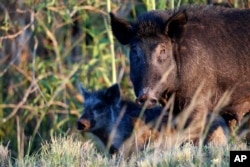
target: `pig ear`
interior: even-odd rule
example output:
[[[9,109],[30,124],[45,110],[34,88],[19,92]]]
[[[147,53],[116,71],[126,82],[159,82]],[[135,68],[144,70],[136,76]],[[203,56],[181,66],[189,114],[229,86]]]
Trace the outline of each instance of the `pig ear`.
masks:
[[[85,99],[86,99],[90,96],[90,92],[86,89],[84,88],[82,84],[80,84],[80,86],[81,92],[84,98]]]
[[[179,12],[170,18],[166,23],[165,29],[165,33],[173,40],[175,41],[177,40],[181,40],[181,39],[184,34],[186,30],[187,16],[186,11],[184,10],[180,12]]]
[[[114,35],[119,42],[124,45],[128,44],[133,36],[133,33],[131,24],[127,21],[121,18],[116,17],[113,13],[110,13],[111,25],[112,31]]]
[[[105,99],[107,102],[118,103],[121,97],[120,93],[120,89],[118,84],[115,84],[113,85],[106,90],[105,95]]]

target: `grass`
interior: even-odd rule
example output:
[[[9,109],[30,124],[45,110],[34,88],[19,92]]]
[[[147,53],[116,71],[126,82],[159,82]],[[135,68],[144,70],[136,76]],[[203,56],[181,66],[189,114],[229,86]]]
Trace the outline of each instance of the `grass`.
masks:
[[[121,157],[110,157],[104,156],[96,150],[91,142],[82,142],[82,138],[74,138],[69,134],[76,133],[75,122],[81,113],[83,100],[77,86],[81,83],[90,89],[95,90],[108,86],[118,81],[123,89],[122,95],[134,100],[134,94],[129,77],[128,48],[123,47],[114,41],[109,24],[108,12],[112,10],[129,19],[133,19],[142,13],[152,9],[163,9],[190,3],[205,3],[205,0],[138,0],[119,2],[95,0],[43,1],[32,1],[28,0],[18,1],[13,1],[2,0],[0,4],[0,144],[0,166],[65,166],[73,164],[77,166],[132,166],[136,164],[143,166],[160,166],[166,164],[177,163],[171,156],[178,156],[174,150],[166,151],[147,149],[138,156],[134,156],[127,162]],[[195,151],[201,150],[191,146],[185,146],[190,148],[192,156],[182,162],[198,165],[202,162],[195,157]],[[68,137],[54,137],[59,135],[70,135]],[[175,148],[178,153],[182,155],[180,148]],[[228,154],[228,150],[222,153]]]
[[[8,147],[0,146],[0,165],[4,166],[72,166],[94,167],[101,166],[105,167],[116,166],[136,166],[140,167],[179,166],[200,166],[204,167],[211,166],[219,166],[224,167],[229,166],[230,157],[229,156],[230,150],[244,150],[248,148],[244,143],[238,144],[230,144],[223,147],[208,146],[200,147],[194,146],[188,142],[180,147],[174,146],[171,148],[157,147],[157,143],[152,143],[151,146],[145,147],[145,150],[137,154],[133,154],[130,158],[126,159],[120,155],[109,156],[103,154],[97,150],[94,143],[90,140],[83,139],[77,135],[71,135],[73,136],[56,137],[51,140],[52,141],[43,143],[40,150],[30,156],[25,156],[23,160],[11,159]]]

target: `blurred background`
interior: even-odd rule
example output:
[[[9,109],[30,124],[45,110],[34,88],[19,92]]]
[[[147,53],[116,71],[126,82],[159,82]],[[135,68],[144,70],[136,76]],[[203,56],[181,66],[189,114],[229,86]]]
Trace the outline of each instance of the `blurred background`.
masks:
[[[134,101],[133,87],[129,79],[128,47],[120,45],[113,37],[109,23],[108,12],[111,11],[122,17],[133,20],[140,14],[153,9],[168,9],[187,4],[198,4],[223,5],[227,7],[246,8],[250,7],[250,1],[246,0],[105,0],[12,0],[1,0],[0,5],[0,145],[7,146],[11,151],[11,156],[21,158],[38,150],[43,142],[50,140],[52,136],[63,135],[69,135],[78,133],[75,126],[77,118],[81,115],[83,109],[82,105],[84,101],[79,90],[80,83],[89,90],[95,90],[109,86],[116,82],[121,83],[122,95]]]

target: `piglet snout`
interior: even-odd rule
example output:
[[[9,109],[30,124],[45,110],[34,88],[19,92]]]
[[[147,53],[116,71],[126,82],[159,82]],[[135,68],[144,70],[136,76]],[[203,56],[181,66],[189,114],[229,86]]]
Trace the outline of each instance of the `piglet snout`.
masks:
[[[77,129],[79,130],[88,131],[90,128],[91,124],[89,120],[82,118],[80,118],[77,122]]]

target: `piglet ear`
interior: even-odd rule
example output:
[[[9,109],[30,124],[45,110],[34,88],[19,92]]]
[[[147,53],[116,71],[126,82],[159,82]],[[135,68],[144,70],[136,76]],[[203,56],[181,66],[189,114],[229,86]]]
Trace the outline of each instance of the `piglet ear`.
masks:
[[[120,93],[120,89],[118,84],[115,84],[113,85],[106,90],[105,95],[105,100],[108,102],[117,103],[119,102],[121,97]]]
[[[112,30],[113,33],[116,38],[121,44],[125,45],[129,43],[133,36],[133,33],[131,24],[127,21],[121,18],[116,17],[113,13],[110,13],[111,26]]]
[[[90,92],[86,89],[84,88],[82,84],[80,84],[80,86],[81,92],[84,98],[85,99],[86,99],[90,96]]]
[[[181,40],[186,30],[187,16],[186,11],[184,10],[177,13],[169,19],[166,23],[165,29],[165,33],[173,40],[176,41]]]

